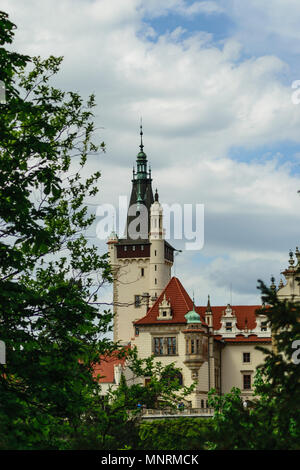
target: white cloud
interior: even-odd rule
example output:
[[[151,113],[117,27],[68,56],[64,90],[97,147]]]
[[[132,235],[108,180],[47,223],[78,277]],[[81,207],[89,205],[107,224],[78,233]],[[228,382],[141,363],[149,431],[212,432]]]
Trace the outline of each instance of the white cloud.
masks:
[[[228,158],[233,146],[252,151],[257,147],[291,140],[299,143],[300,107],[292,104],[290,88],[282,83],[281,78],[286,72],[286,64],[276,56],[276,49],[272,54],[249,58],[243,58],[243,42],[229,37],[220,44],[214,44],[212,35],[203,31],[188,36],[182,27],[160,36],[144,23],[144,15],[153,16],[166,15],[171,12],[184,15],[221,12],[223,2],[202,2],[186,3],[180,0],[162,2],[134,0],[62,0],[54,4],[49,0],[39,1],[3,0],[1,8],[9,13],[18,27],[14,47],[20,52],[45,56],[52,54],[65,56],[61,74],[56,80],[59,86],[78,91],[85,96],[94,91],[99,105],[96,111],[96,124],[105,128],[99,130],[99,138],[107,142],[107,154],[90,160],[87,172],[103,169],[98,203],[116,201],[119,194],[128,194],[130,189],[131,169],[138,149],[138,119],[143,115],[145,148],[153,167],[154,186],[158,186],[163,202],[203,202],[206,206],[209,235],[203,253],[223,261],[222,253],[226,253],[226,261],[211,262],[200,275],[194,272],[188,283],[201,281],[203,288],[222,292],[221,283],[227,283],[226,275],[245,280],[239,283],[240,298],[249,298],[248,288],[249,282],[243,277],[249,263],[249,252],[254,253],[253,272],[264,266],[267,272],[279,265],[278,260],[297,238],[296,227],[299,220],[298,180],[290,174],[284,158],[273,157],[266,161],[259,153],[254,161],[241,163]],[[182,270],[184,284],[192,268],[192,261],[188,256]],[[232,0],[225,9],[237,16],[236,3]],[[275,28],[276,22],[268,8],[268,28]],[[278,259],[271,263],[266,252],[277,252]],[[250,6],[241,8],[246,19]],[[252,2],[252,6],[259,12],[259,2]],[[224,275],[212,277],[215,269]],[[278,8],[285,4],[277,0]]]
[[[149,0],[146,2],[140,2],[140,8],[143,14],[153,18],[165,15],[171,13],[187,17],[200,14],[210,14],[221,13],[224,11],[222,6],[218,5],[217,1],[197,1],[191,2],[184,0],[165,0],[163,3],[159,0]]]

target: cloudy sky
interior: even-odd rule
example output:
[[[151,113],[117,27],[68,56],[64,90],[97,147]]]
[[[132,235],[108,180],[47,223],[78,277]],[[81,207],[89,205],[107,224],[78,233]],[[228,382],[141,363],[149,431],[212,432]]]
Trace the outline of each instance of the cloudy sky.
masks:
[[[19,52],[46,57],[50,55],[65,56],[56,84],[65,89],[79,92],[84,97],[95,92],[98,105],[96,111],[97,138],[106,141],[107,153],[90,159],[86,172],[101,170],[100,192],[90,209],[95,211],[98,204],[109,203],[117,204],[119,195],[130,195],[132,169],[138,149],[140,115],[143,119],[145,149],[152,168],[153,186],[159,188],[160,200],[168,204],[205,204],[204,226],[205,238],[203,250],[185,251],[185,240],[176,240],[175,247],[184,251],[176,257],[174,272],[191,295],[194,289],[197,304],[205,304],[209,293],[213,305],[225,304],[232,299],[233,304],[255,304],[261,300],[256,287],[258,277],[268,282],[272,274],[279,283],[281,271],[287,266],[288,250],[300,244],[300,200],[299,196],[300,130],[300,95],[296,88],[300,79],[300,0],[221,0],[215,1],[163,0],[2,0],[1,7],[18,27],[13,47]],[[94,227],[88,234],[103,252],[105,242],[97,240]],[[108,289],[102,296],[106,299],[111,294]]]

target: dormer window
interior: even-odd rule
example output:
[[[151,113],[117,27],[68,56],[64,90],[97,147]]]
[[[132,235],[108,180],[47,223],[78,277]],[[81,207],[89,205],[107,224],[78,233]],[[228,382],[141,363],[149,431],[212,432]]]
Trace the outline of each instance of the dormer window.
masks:
[[[162,301],[159,305],[159,313],[157,319],[160,320],[168,320],[172,319],[172,314],[170,301],[167,300],[165,294]]]
[[[267,321],[262,321],[261,324],[261,331],[264,332],[262,331],[267,331]]]
[[[232,331],[232,323],[230,322],[226,322],[225,327],[226,331]]]

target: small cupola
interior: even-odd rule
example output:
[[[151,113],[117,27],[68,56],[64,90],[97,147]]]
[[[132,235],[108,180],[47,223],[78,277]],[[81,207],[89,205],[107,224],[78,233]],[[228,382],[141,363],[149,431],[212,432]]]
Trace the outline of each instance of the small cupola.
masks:
[[[200,316],[195,310],[193,305],[193,310],[188,312],[189,313],[185,314],[185,319],[187,320],[187,324],[189,325],[194,324],[202,324],[200,317]]]

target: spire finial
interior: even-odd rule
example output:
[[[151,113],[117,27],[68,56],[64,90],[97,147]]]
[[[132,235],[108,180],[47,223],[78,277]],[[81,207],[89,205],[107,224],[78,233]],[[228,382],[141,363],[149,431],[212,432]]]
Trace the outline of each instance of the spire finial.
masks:
[[[210,297],[210,295],[208,295],[208,299],[207,304],[206,312],[211,312]]]
[[[144,147],[142,138],[143,137],[142,122],[142,116],[140,119],[140,131],[141,141],[140,148],[142,152]]]
[[[155,201],[158,202],[159,201],[159,197],[157,189],[156,188],[155,195]]]

